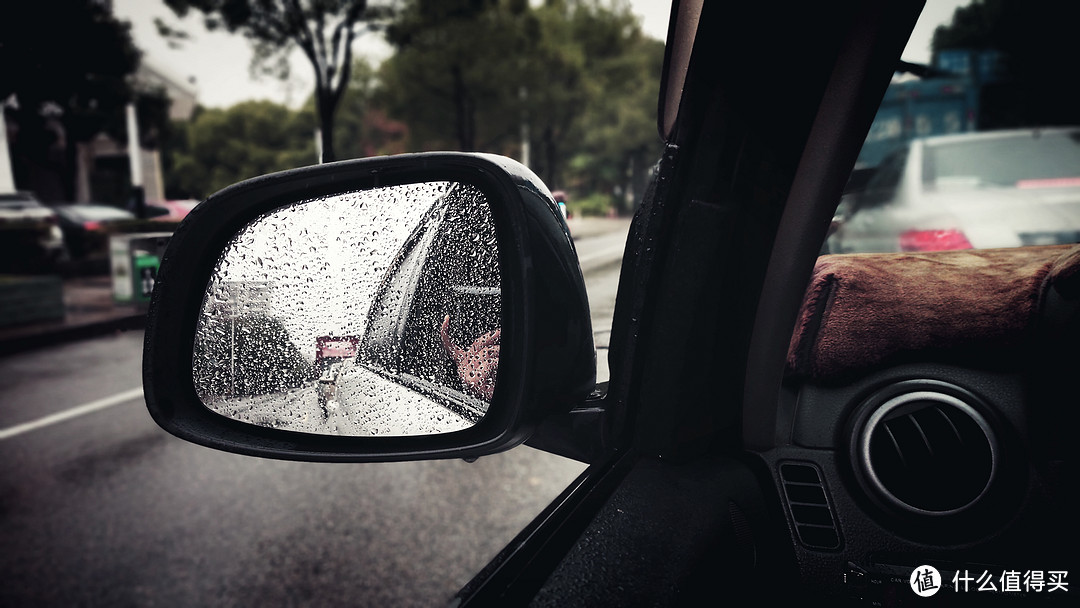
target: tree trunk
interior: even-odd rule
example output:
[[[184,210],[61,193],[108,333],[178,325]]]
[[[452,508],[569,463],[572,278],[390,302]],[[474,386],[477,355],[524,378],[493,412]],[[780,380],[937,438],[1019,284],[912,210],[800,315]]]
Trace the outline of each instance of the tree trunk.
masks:
[[[639,152],[634,155],[634,170],[631,181],[633,190],[632,208],[631,211],[635,211],[641,203],[644,193],[647,188],[652,177],[652,171],[655,161],[648,152]]]
[[[334,97],[330,91],[320,91],[318,94],[318,111],[320,123],[321,143],[322,149],[321,159],[322,164],[337,161],[333,139],[333,128],[335,109]]]
[[[459,147],[461,151],[473,151],[475,146],[474,108],[466,87],[460,66],[454,65],[451,70],[453,81],[453,91]]]
[[[558,159],[556,139],[552,127],[549,125],[544,129],[542,138],[546,169],[546,174],[545,182],[550,188],[563,189],[565,185],[561,183],[558,168]]]

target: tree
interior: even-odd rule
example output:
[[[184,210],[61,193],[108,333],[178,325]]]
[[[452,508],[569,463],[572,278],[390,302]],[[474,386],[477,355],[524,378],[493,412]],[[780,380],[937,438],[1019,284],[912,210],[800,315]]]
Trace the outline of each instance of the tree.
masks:
[[[352,43],[361,32],[377,28],[377,22],[388,14],[389,8],[385,6],[370,6],[366,0],[164,0],[181,18],[192,8],[204,13],[207,28],[213,30],[223,27],[231,32],[240,32],[253,43],[256,65],[285,78],[288,74],[287,56],[294,47],[299,47],[312,65],[315,76],[315,104],[322,136],[322,159],[329,162],[336,159],[333,134],[335,113],[350,78],[352,66]]]
[[[938,26],[930,44],[935,54],[948,49],[997,50],[1005,54],[1009,81],[984,92],[982,112],[992,112],[997,118],[995,127],[1080,124],[1080,90],[1072,84],[1074,76],[1080,68],[1080,39],[1075,33],[1076,24],[1080,22],[1080,3],[1073,0],[975,0],[970,5],[957,8],[950,24]]]
[[[486,151],[521,157],[523,138],[531,145],[530,165],[550,186],[592,194],[600,191],[622,208],[627,192],[641,193],[650,165],[658,158],[662,145],[653,128],[664,44],[647,37],[626,4],[585,0],[550,0],[536,9],[526,2],[507,0],[456,0],[449,2],[413,0],[387,29],[387,38],[399,51],[380,66],[376,105],[408,125],[412,150],[450,149]]]
[[[232,318],[224,315],[211,315],[207,317],[196,336],[192,361],[196,390],[203,399],[212,399],[227,395],[245,396],[284,392],[313,380],[313,368],[292,341],[287,329],[280,319],[261,314],[249,313]]]
[[[334,145],[340,159],[402,153],[407,151],[408,130],[404,123],[389,118],[384,110],[373,105],[377,82],[375,70],[364,58],[356,58],[354,62],[351,79],[340,103],[335,121]],[[315,107],[313,97],[305,105],[305,110]]]
[[[387,30],[387,38],[398,52],[382,64],[378,75],[382,85],[379,100],[393,116],[409,124],[411,144],[414,149],[445,149],[497,151],[519,133],[522,114],[520,92],[527,79],[523,72],[524,60],[531,46],[529,32],[536,32],[537,26],[526,2],[519,0],[416,0],[409,3]]]
[[[132,43],[129,24],[116,20],[106,4],[95,0],[39,0],[19,5],[17,19],[13,9],[0,23],[0,104],[12,99],[16,105],[6,112],[14,126],[10,134],[15,177],[18,187],[36,190],[47,200],[73,200],[76,144],[90,139],[109,124],[123,124],[123,108],[134,97],[129,78],[139,66],[139,52]]]
[[[536,11],[540,34],[534,42],[526,64],[525,117],[529,125],[532,169],[553,188],[565,188],[568,151],[578,148],[581,138],[578,122],[588,101],[586,86],[586,51],[570,25],[571,10],[566,2],[550,2]]]
[[[662,143],[656,132],[656,111],[664,49],[663,43],[644,35],[636,18],[625,4],[603,5],[597,1],[569,3],[567,25],[571,36],[580,46],[584,59],[582,85],[586,101],[572,127],[581,138],[569,151],[570,179],[577,182],[575,190],[612,195],[616,210],[621,213],[627,212],[630,195],[640,196],[644,190],[650,167],[660,156]]]
[[[166,192],[168,197],[185,198],[202,198],[233,183],[263,174],[315,163],[316,157],[311,136],[314,125],[311,116],[268,101],[252,101],[238,104],[227,109],[198,109],[190,121],[173,125],[174,133],[165,146]]]

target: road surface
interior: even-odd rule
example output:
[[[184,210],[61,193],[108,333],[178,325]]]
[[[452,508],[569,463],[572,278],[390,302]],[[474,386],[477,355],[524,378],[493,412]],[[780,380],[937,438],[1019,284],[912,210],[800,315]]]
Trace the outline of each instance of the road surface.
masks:
[[[583,464],[524,447],[469,463],[458,460],[381,464],[322,464],[273,461],[218,452],[173,438],[151,422],[140,396],[142,332],[128,332],[0,359],[0,606],[206,606],[225,605],[428,606],[443,604],[585,468]],[[598,344],[604,347],[617,283],[617,261],[628,224],[613,224],[618,233],[585,236],[577,243],[593,305]]]

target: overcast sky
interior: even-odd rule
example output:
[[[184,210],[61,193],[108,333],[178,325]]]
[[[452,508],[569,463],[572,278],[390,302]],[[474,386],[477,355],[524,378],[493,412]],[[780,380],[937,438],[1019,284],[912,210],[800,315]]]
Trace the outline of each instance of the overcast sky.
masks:
[[[248,42],[241,35],[206,31],[202,26],[201,16],[195,12],[181,21],[160,0],[112,0],[117,17],[131,22],[136,45],[145,53],[146,58],[158,68],[179,79],[188,80],[193,78],[200,104],[210,107],[226,107],[247,99],[267,99],[296,107],[311,93],[314,81],[309,64],[297,50],[292,58],[293,76],[288,82],[266,77],[258,79],[251,78],[249,67],[252,53]],[[967,4],[969,0],[928,0],[926,8],[903,56],[908,61],[923,62],[929,61],[929,42],[935,25],[949,20],[956,6]],[[649,35],[662,40],[666,37],[670,0],[630,0],[631,10],[640,17],[644,31]],[[353,53],[370,58],[375,64],[390,53],[389,47],[374,34],[366,34],[356,44]],[[179,49],[170,49],[153,24],[155,16],[188,33],[192,38]]]

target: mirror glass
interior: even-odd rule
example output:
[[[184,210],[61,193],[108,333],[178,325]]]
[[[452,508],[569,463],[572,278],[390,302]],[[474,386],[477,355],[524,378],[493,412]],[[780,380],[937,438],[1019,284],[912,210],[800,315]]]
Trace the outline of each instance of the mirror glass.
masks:
[[[501,292],[495,229],[488,202],[480,190],[466,183],[433,182],[369,189],[298,202],[258,217],[241,230],[224,250],[211,277],[197,323],[193,357],[193,380],[202,403],[221,415],[255,425],[310,433],[355,436],[395,436],[451,432],[472,426],[484,416],[493,395],[499,360]]]

